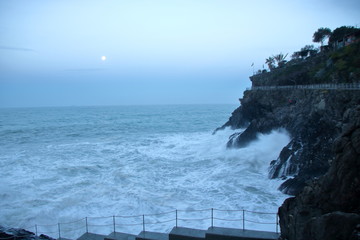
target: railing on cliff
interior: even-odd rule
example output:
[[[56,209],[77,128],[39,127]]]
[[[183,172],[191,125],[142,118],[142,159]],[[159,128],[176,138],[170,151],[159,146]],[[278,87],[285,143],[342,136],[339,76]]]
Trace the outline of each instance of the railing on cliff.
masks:
[[[171,227],[186,226],[187,224],[202,221],[207,221],[207,227],[213,227],[221,225],[224,222],[230,222],[235,223],[237,229],[250,230],[250,228],[246,228],[247,223],[262,225],[274,225],[274,229],[278,234],[279,230],[279,221],[277,213],[249,211],[244,209],[236,210],[226,210],[211,208],[210,209],[192,210],[176,210],[154,214],[125,216],[120,215],[96,217],[86,217],[73,221],[54,224],[29,226],[26,230],[34,231],[36,236],[38,236],[42,234],[50,236],[58,236],[58,239],[69,238],[67,237],[89,232],[94,233],[104,232],[104,230],[116,232],[121,231],[130,232],[127,228],[136,226],[139,231],[146,231],[149,226],[153,225],[170,224],[172,223]],[[261,218],[265,215],[274,220],[264,221],[259,221],[259,218]],[[8,238],[0,238],[0,240],[8,240],[17,238],[13,236]],[[162,216],[162,220],[155,219],[154,218]],[[23,236],[18,238],[23,238]]]
[[[311,89],[330,90],[360,90],[360,83],[343,83],[341,84],[323,84],[303,85],[294,85],[274,86],[253,86],[250,88],[245,89],[247,90],[272,90],[291,89]]]

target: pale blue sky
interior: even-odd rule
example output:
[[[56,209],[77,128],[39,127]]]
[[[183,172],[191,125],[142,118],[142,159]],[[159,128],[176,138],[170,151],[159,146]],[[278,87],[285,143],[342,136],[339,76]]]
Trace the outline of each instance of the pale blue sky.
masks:
[[[312,44],[312,34],[320,27],[336,28],[345,25],[360,26],[360,1],[356,0],[333,1],[287,0],[254,0],[250,1],[232,0],[181,0],[177,1],[167,0],[88,0],[84,1],[68,0],[55,1],[45,0],[0,0],[0,107],[59,106],[85,105],[180,104],[237,103],[243,91],[252,84],[248,78],[253,72],[251,65],[254,61],[255,70],[261,69],[267,57],[281,52],[291,54],[307,44]],[[107,61],[101,61],[101,56],[107,56]]]

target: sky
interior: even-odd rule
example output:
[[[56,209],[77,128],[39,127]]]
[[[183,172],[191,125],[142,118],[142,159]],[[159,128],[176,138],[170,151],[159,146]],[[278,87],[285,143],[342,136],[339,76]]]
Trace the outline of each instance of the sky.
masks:
[[[0,107],[87,106],[112,105],[175,104],[237,104],[245,89],[251,86],[250,76],[256,71],[263,68],[266,58],[278,53],[291,54],[309,44],[320,45],[312,42],[312,35],[319,27],[328,27],[333,30],[341,26],[360,26],[360,0],[354,0],[310,0],[254,0],[250,1],[234,0],[65,0],[58,1],[39,0],[0,0]]]

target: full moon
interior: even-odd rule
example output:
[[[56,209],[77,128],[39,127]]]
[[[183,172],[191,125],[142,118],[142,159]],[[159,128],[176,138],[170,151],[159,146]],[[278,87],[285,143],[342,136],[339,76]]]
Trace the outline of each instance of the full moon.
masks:
[[[107,60],[106,59],[106,56],[102,56],[101,59],[103,61]]]

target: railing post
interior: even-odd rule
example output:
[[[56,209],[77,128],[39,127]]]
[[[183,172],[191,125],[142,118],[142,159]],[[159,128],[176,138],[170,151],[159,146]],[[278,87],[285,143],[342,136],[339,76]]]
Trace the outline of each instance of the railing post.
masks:
[[[115,226],[115,216],[113,216],[113,225],[114,235],[116,231]]]
[[[35,235],[37,236],[38,235],[37,224],[35,224]]]
[[[213,228],[213,216],[214,218],[213,213],[213,208],[211,208],[211,228]]]
[[[175,210],[176,214],[176,229],[178,226],[178,212],[179,211]]]
[[[145,233],[145,218],[143,214],[143,230]]]
[[[60,227],[60,223],[58,223],[58,230],[59,234],[57,235],[59,235],[59,239],[61,239],[61,235],[60,231],[61,233]]]
[[[86,233],[88,233],[88,218],[87,217],[85,218],[86,222]]]
[[[278,233],[279,217],[278,212],[276,215],[276,233]]]
[[[243,210],[243,230],[245,230],[245,211],[243,208],[242,212]]]

